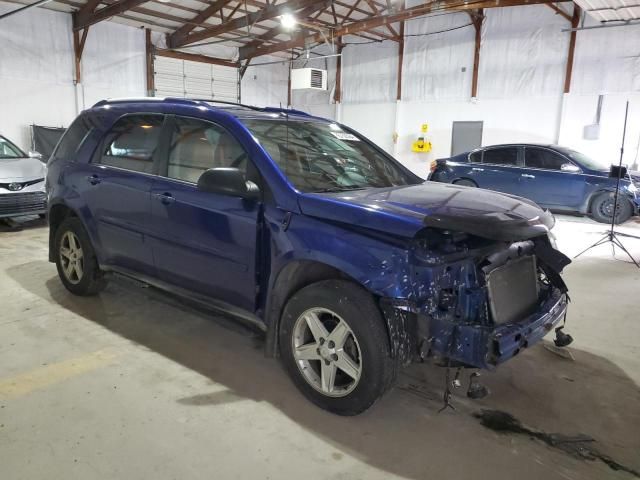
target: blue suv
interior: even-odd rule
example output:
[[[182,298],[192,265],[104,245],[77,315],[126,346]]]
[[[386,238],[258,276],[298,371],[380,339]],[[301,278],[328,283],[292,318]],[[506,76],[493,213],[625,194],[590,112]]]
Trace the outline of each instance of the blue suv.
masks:
[[[167,98],[102,101],[79,115],[62,138],[48,164],[47,186],[50,230],[49,260],[56,263],[61,282],[76,295],[98,294],[112,274],[128,276],[255,325],[266,333],[266,355],[279,357],[298,388],[314,403],[337,414],[352,415],[366,410],[393,384],[401,365],[430,358],[450,367],[493,368],[536,342],[566,317],[567,289],[559,273],[569,260],[555,249],[550,231],[555,219],[529,200],[479,189],[423,181],[361,135],[343,125],[296,111]]]

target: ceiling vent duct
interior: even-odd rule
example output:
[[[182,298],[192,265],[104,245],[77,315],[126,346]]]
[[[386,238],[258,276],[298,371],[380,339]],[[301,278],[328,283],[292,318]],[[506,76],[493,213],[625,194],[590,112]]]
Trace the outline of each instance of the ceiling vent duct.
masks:
[[[291,69],[291,89],[294,90],[306,89],[321,90],[327,90],[327,72],[326,70],[311,68],[303,68],[299,69]]]

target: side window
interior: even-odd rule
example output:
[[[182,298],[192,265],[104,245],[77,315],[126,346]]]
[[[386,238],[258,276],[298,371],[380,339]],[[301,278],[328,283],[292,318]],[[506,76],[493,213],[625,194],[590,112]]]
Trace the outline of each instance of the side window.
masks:
[[[78,117],[65,132],[59,142],[51,156],[49,161],[52,162],[57,159],[61,159],[65,158],[69,160],[74,160],[74,156],[91,130],[92,126],[90,120],[84,115]]]
[[[189,118],[175,117],[175,128],[172,134],[169,153],[167,177],[171,178],[196,183],[203,172],[209,168],[226,167],[240,168],[246,175],[247,163],[247,155],[243,148],[231,134],[221,127],[205,121]]]
[[[561,165],[568,162],[564,158],[552,151],[547,149],[531,147],[526,147],[525,152],[525,164],[527,167],[553,170],[561,170]]]
[[[506,147],[504,148],[499,148],[489,149],[484,151],[483,163],[487,164],[504,165],[517,165],[518,147]]]
[[[474,152],[469,155],[469,162],[474,163],[481,163],[482,161],[482,151],[480,150],[475,152]]]
[[[114,125],[106,137],[105,145],[99,160],[101,164],[144,173],[153,173],[153,156],[158,146],[164,115],[140,114],[138,115],[130,115],[120,118]]]

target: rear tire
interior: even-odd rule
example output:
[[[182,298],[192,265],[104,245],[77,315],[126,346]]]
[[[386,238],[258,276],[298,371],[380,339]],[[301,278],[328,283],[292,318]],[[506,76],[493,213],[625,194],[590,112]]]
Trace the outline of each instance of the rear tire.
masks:
[[[321,408],[340,415],[356,415],[371,407],[394,383],[397,370],[395,362],[391,357],[388,336],[383,318],[372,296],[358,285],[342,280],[326,280],[308,286],[295,293],[285,307],[281,321],[279,335],[281,355],[285,368],[299,390],[311,401]]]
[[[465,179],[461,179],[453,182],[453,184],[463,186],[473,187],[477,187],[477,184],[471,180]]]
[[[591,207],[591,215],[594,220],[603,223],[611,223],[613,213],[614,197],[614,192],[605,192],[596,196],[592,202]],[[632,207],[630,203],[626,198],[619,196],[618,201],[615,223],[620,224],[628,220],[632,214]]]
[[[107,282],[104,278],[104,273],[100,270],[92,244],[79,218],[72,217],[64,220],[55,232],[55,260],[58,274],[65,288],[75,295],[86,296],[96,295],[106,287]]]

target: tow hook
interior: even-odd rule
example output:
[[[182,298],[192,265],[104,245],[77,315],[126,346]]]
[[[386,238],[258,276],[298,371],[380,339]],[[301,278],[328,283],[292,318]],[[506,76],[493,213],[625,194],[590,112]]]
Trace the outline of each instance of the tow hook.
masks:
[[[564,325],[555,329],[556,338],[554,340],[554,344],[558,347],[565,347],[571,344],[573,340],[572,336],[563,332]]]

